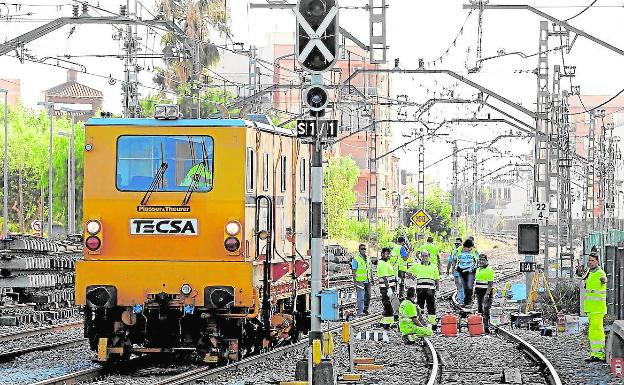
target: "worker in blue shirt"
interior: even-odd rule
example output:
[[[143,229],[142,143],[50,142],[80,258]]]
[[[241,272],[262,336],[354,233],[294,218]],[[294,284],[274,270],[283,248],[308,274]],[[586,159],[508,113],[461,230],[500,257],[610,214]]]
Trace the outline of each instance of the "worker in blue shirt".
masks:
[[[399,288],[399,300],[402,301],[404,296],[406,273],[412,260],[409,255],[406,239],[402,236],[397,237],[397,244],[394,244],[391,250],[390,263],[393,265],[395,273],[397,277]]]
[[[447,261],[447,265],[446,274],[449,275],[452,270],[457,292],[456,298],[459,303],[463,304],[464,300],[464,294],[463,285],[460,273],[456,270],[458,254],[461,252],[463,241],[461,237],[457,237],[455,240],[454,247],[449,254]]]
[[[459,272],[462,280],[464,295],[464,306],[469,308],[472,304],[473,291],[475,276],[475,272],[477,267],[478,255],[474,246],[474,242],[469,238],[464,241],[463,246],[458,254],[456,271]]]
[[[363,244],[359,244],[358,253],[352,260],[351,264],[357,297],[357,310],[358,316],[370,314],[368,311],[371,297],[370,295],[372,279],[372,271],[371,260],[366,254],[366,246]]]

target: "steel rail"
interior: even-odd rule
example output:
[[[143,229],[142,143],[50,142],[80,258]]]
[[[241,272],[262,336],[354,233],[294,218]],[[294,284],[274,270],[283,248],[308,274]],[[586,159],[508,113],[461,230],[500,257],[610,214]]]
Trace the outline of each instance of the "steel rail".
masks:
[[[520,337],[495,325],[489,326],[500,336],[504,339],[515,344],[518,344],[519,348],[526,354],[531,361],[539,367],[544,377],[549,385],[562,385],[560,378],[554,367],[546,357],[537,349],[531,344]],[[460,310],[464,309],[456,302],[455,290],[450,290],[453,292],[450,296],[446,297],[447,293],[443,294],[443,298],[449,300],[452,306]],[[499,278],[497,283],[521,274],[520,272],[511,272]]]
[[[13,359],[20,356],[31,352],[40,351],[50,350],[59,347],[82,343],[87,341],[81,337],[63,341],[46,344],[31,346],[21,349],[12,350],[7,352],[0,353],[0,362],[5,362]]]
[[[562,385],[561,380],[553,365],[550,362],[542,353],[531,344],[520,337],[508,331],[494,325],[495,332],[510,342],[517,343],[519,346],[532,362],[538,365],[549,385]]]
[[[69,329],[82,326],[84,321],[75,321],[51,326],[40,327],[17,332],[11,333],[0,334],[0,343],[22,338],[26,337],[58,332]]]
[[[101,379],[110,374],[119,373],[123,373],[126,371],[135,369],[144,365],[152,357],[145,356],[141,356],[122,362],[116,363],[114,367],[106,366],[86,369],[49,379],[30,384],[31,385],[63,385],[76,384],[88,381]]]
[[[214,378],[224,373],[234,369],[239,369],[254,365],[269,358],[273,358],[287,352],[308,346],[309,342],[305,340],[297,343],[279,348],[273,350],[262,354],[256,355],[228,365],[216,368],[200,368],[151,384],[154,385],[194,385],[199,381]],[[382,313],[377,313],[359,319],[350,323],[353,326],[359,326],[372,323],[379,319]],[[336,332],[340,330],[341,326],[337,326],[325,331]]]
[[[438,385],[441,378],[441,363],[438,357],[438,354],[433,344],[429,338],[425,337],[423,340],[423,344],[427,347],[428,353],[431,357],[432,362],[430,364],[430,373],[429,378],[426,385]]]

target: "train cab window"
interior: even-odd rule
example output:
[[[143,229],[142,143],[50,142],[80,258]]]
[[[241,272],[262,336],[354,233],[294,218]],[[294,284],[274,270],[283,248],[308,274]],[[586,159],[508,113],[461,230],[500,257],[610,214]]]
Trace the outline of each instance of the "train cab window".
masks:
[[[305,158],[302,158],[300,162],[300,189],[301,193],[306,191],[307,179],[306,171],[307,163]]]
[[[254,158],[254,152],[252,148],[247,148],[246,155],[246,188],[248,192],[252,192],[254,190],[255,182],[254,177],[255,179]]]
[[[285,192],[287,189],[287,157],[282,155],[281,160],[281,165],[280,163],[281,171],[281,178],[280,180],[281,192]]]
[[[155,191],[183,192],[187,191],[191,185],[193,180],[197,180],[194,191],[201,192],[211,191],[213,185],[214,145],[212,137],[207,136],[129,135],[119,137],[117,142],[116,181],[117,189],[121,191],[147,191],[155,181]]]
[[[268,192],[269,188],[269,155],[268,153],[264,153],[263,170],[263,190]]]

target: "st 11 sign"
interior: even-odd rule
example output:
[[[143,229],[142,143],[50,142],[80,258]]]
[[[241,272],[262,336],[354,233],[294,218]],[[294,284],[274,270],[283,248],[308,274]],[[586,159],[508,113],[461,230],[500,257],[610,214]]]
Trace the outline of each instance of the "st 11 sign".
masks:
[[[317,133],[317,120],[297,120],[297,138],[311,138],[316,137]],[[338,136],[338,120],[318,120],[318,124],[320,128],[320,136],[323,137],[334,138]]]

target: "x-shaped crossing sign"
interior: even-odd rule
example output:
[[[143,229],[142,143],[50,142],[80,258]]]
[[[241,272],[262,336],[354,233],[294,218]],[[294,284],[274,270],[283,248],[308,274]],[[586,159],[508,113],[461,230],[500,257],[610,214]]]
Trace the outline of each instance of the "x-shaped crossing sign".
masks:
[[[335,56],[325,44],[321,38],[333,21],[336,19],[336,34],[338,33],[337,23],[338,7],[334,5],[327,13],[318,28],[315,30],[301,13],[299,9],[295,8],[295,12],[298,25],[303,29],[310,39],[302,50],[298,45],[297,54],[298,60],[307,70],[313,70],[315,69],[306,68],[305,62],[315,47],[320,51],[328,65],[324,70],[330,69],[335,60]],[[338,37],[336,36],[331,41],[338,42]]]

